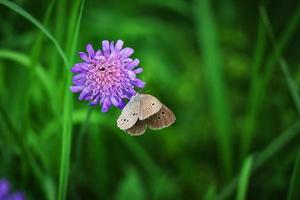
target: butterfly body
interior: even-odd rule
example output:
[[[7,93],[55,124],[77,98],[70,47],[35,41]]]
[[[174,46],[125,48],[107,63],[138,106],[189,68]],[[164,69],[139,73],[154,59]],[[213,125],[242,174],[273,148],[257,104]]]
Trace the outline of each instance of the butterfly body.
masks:
[[[131,135],[136,136],[143,134],[148,127],[155,130],[164,128],[169,126],[175,122],[176,118],[173,112],[163,104],[155,97],[151,95],[145,94],[137,94],[131,98],[131,99],[124,108],[122,112],[117,121],[117,126],[122,130],[126,132]]]

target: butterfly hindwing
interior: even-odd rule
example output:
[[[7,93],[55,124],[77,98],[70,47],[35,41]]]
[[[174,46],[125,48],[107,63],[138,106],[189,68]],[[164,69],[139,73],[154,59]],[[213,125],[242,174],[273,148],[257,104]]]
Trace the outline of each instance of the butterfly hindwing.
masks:
[[[146,122],[147,121],[144,121],[138,120],[135,125],[130,128],[126,130],[125,131],[132,136],[137,136],[141,135],[145,132],[147,127]]]
[[[164,105],[162,105],[162,108],[155,114],[147,119],[147,123],[149,128],[155,130],[164,128],[169,126],[175,122],[176,118],[173,112],[168,108]]]

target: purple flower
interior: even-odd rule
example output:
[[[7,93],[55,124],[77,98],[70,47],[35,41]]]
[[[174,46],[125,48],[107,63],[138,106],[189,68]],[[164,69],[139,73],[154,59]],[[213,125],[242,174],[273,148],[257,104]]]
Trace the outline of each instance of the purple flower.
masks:
[[[71,91],[75,93],[80,93],[79,98],[81,100],[85,100],[90,101],[90,105],[95,105],[99,104],[102,105],[102,112],[107,112],[112,105],[121,109],[125,106],[124,99],[129,99],[136,94],[134,87],[144,88],[145,83],[136,77],[136,74],[140,73],[144,70],[138,67],[139,63],[139,60],[130,58],[134,51],[132,48],[123,48],[123,41],[119,40],[115,43],[106,40],[102,42],[102,49],[94,50],[91,44],[86,45],[86,49],[87,53],[81,51],[79,55],[83,61],[74,65],[71,70],[75,74],[73,77],[73,86],[70,87]]]
[[[25,200],[25,198],[24,194],[23,194],[19,192],[12,193],[11,190],[10,185],[8,181],[4,179],[0,179],[0,200]]]

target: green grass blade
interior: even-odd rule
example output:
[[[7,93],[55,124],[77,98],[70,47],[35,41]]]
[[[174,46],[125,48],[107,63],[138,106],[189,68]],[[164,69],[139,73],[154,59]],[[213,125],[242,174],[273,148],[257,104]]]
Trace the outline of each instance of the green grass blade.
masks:
[[[56,101],[55,95],[52,89],[51,90],[51,86],[54,86],[53,82],[50,77],[48,73],[45,72],[44,68],[42,68],[39,64],[39,59],[42,54],[43,43],[44,39],[44,32],[40,31],[37,36],[32,48],[30,62],[29,64],[32,69],[29,73],[28,79],[26,88],[30,88],[30,84],[32,84],[37,76],[41,78],[40,80],[44,82],[47,89],[48,95],[49,93],[50,104],[54,114],[58,117],[59,116]],[[46,27],[50,20],[50,17],[52,13],[56,0],[52,0],[47,8],[43,22],[44,26]],[[24,102],[26,101],[29,103],[25,103],[25,105],[29,105],[30,96],[30,92],[27,92],[27,93],[24,98]],[[30,119],[30,116],[28,116],[27,119]],[[27,120],[24,120],[24,123],[27,122]]]
[[[61,159],[60,173],[59,177],[58,200],[65,200],[67,195],[68,184],[68,180],[70,168],[71,143],[72,139],[72,117],[73,103],[72,94],[69,90],[69,89],[71,82],[71,78],[72,74],[71,73],[67,73],[67,78],[65,88],[63,112],[63,130]],[[71,49],[72,47],[71,52],[75,51],[76,45],[78,39],[79,31],[81,20],[84,4],[84,0],[82,0],[80,9],[76,23],[75,29],[73,32],[75,35],[72,42]],[[70,55],[72,63],[73,63],[73,60],[74,56]]]
[[[89,124],[92,114],[92,107],[89,107],[86,112],[86,117],[83,123],[82,124],[77,136],[76,137],[77,142],[75,143],[77,144],[75,156],[74,166],[75,168],[79,168],[81,158],[82,148],[82,142],[85,134],[88,128]]]
[[[17,63],[29,68],[31,67],[30,64],[30,59],[27,55],[14,51],[6,49],[0,49],[0,58],[5,59],[11,60]]]
[[[300,120],[298,120],[289,128],[285,131],[284,131],[275,139],[263,150],[257,153],[256,152],[256,156],[254,156],[253,167],[253,171],[252,169],[251,174],[257,170],[280,150],[284,147],[298,135],[300,134]],[[221,200],[228,199],[230,196],[234,191],[237,186],[239,178],[239,176],[237,176],[221,191],[217,198],[219,200]]]
[[[291,140],[300,133],[299,131],[300,129],[300,120],[298,120],[295,124],[288,129],[282,133],[269,145],[262,151],[257,155],[256,160],[254,163],[254,168],[257,169],[269,159],[273,156],[280,150],[288,144],[288,142],[293,141]]]
[[[22,105],[19,109],[21,113],[20,117],[22,134],[20,136],[24,144],[24,149],[31,149],[31,151],[23,152],[29,156],[27,156],[31,166],[40,171],[39,173],[37,170],[38,176],[38,180],[40,187],[42,187],[44,195],[44,199],[52,200],[53,198],[50,192],[47,188],[49,188],[49,184],[53,181],[50,177],[48,177],[46,172],[46,168],[43,162],[37,162],[34,160],[43,160],[45,157],[41,153],[42,148],[39,140],[31,140],[36,144],[32,144],[28,145],[25,141],[24,143],[23,138],[31,138],[37,135],[32,133],[33,125],[31,118],[32,113],[31,110],[32,85],[37,83],[35,79],[38,78],[42,81],[49,80],[49,78],[42,77],[38,72],[43,72],[43,68],[39,64],[39,58],[41,54],[42,50],[42,45],[44,37],[44,33],[39,30],[35,41],[32,48],[31,53],[30,59],[27,59],[27,63],[30,68],[31,69],[26,71],[26,75],[22,81],[26,84],[26,89],[22,96]],[[52,0],[46,10],[43,22],[45,28],[46,27],[51,15],[54,6],[55,0]],[[53,105],[53,96],[49,93],[50,104]],[[47,89],[51,84],[50,80],[49,82],[43,84]],[[37,148],[32,148],[31,146],[37,146]],[[55,108],[54,105],[50,107]],[[24,140],[27,141],[27,139]]]
[[[254,53],[253,60],[253,70],[252,72],[253,82],[254,84],[256,80],[257,82],[259,78],[259,69],[263,61],[264,56],[264,52],[266,48],[266,34],[265,30],[263,26],[262,20],[259,20],[258,26],[258,30],[257,41]]]
[[[284,75],[284,79],[285,78],[288,85],[289,90],[296,106],[298,112],[300,115],[300,96],[299,96],[297,84],[293,81],[291,74],[287,65],[280,52],[278,44],[277,45],[276,40],[267,14],[265,9],[262,7],[260,7],[260,13],[264,23],[269,33],[271,40],[273,44],[276,57],[281,67],[281,69]]]
[[[261,76],[259,72],[261,66],[263,61],[264,54],[266,47],[266,33],[263,25],[262,20],[259,20],[257,37],[256,46],[254,51],[253,60],[252,71],[251,80],[250,93],[248,98],[250,102],[247,102],[247,108],[245,120],[244,125],[244,132],[245,133],[241,134],[240,157],[241,161],[245,158],[252,141],[253,135],[255,128],[255,120],[257,115],[258,109],[259,98],[258,97],[258,92],[261,85]]]
[[[60,0],[56,5],[55,10],[55,14],[53,28],[53,34],[58,42],[63,45],[64,43],[65,45],[65,41],[63,40],[65,36],[65,30],[66,24],[68,20],[66,12],[67,3],[66,0]],[[49,56],[52,58],[49,62],[50,63],[49,65],[50,67],[49,72],[52,77],[56,77],[61,73],[61,69],[58,67],[57,66],[61,65],[60,60],[60,58],[55,51],[51,51]],[[63,46],[62,46],[63,48],[65,47]]]
[[[277,50],[274,49],[268,58],[267,61],[266,66],[265,64],[266,72],[263,81],[262,88],[262,92],[259,94],[263,94],[261,95],[264,96],[266,88],[271,76],[273,68],[277,60],[277,54],[282,54],[282,53],[286,48],[289,40],[296,32],[300,22],[300,5],[299,3],[297,9],[294,14],[290,19],[288,25],[283,29],[284,31],[281,36],[280,38],[279,36]]]
[[[32,68],[31,62],[29,56],[26,55],[18,52],[5,49],[0,49],[0,58],[10,60],[15,62],[31,70],[36,70],[36,74],[37,78],[41,83],[45,90],[49,99],[55,97],[55,92],[51,89],[54,88],[54,84],[52,80],[49,77],[44,69],[45,68],[38,63],[37,62],[35,69]],[[53,103],[55,102],[50,101],[50,104],[52,108],[52,110],[57,110],[57,106]]]
[[[124,135],[119,133],[117,130],[116,135],[120,141],[125,144],[132,155],[141,165],[149,177],[148,181],[150,185],[149,189],[153,195],[153,199],[157,198],[156,197],[155,195],[159,194],[159,189],[160,191],[162,189],[157,187],[161,184],[162,180],[164,184],[165,185],[161,185],[162,188],[167,187],[171,184],[167,176],[159,167],[154,161],[148,153],[138,142],[138,141],[131,137],[127,137],[127,134],[124,138]]]
[[[151,157],[145,150],[137,141],[132,138],[127,138],[122,135],[118,132],[116,135],[128,148],[131,152],[134,157],[141,163],[145,170],[149,175],[157,175],[157,174],[161,175],[162,173],[161,169],[156,164]]]
[[[218,38],[216,25],[213,13],[210,5],[210,1],[206,0],[198,0],[195,7],[195,19],[197,27],[198,33],[198,41],[199,45],[203,50],[204,68],[204,72],[206,77],[206,81],[207,85],[210,89],[210,97],[212,102],[211,106],[214,119],[214,123],[216,127],[217,131],[216,137],[217,139],[219,155],[224,171],[225,177],[229,178],[231,176],[232,164],[231,145],[230,126],[231,122],[229,105],[226,98],[226,90],[225,83],[223,79],[223,73],[221,55],[218,43]]]
[[[32,49],[31,48],[30,63],[29,63],[31,70],[26,71],[27,75],[23,78],[23,80],[26,84],[26,89],[23,95],[22,96],[22,104],[23,104],[22,108],[20,108],[22,114],[20,118],[22,119],[21,125],[21,129],[23,133],[22,137],[31,137],[29,136],[34,134],[30,131],[32,128],[32,124],[30,118],[31,114],[30,110],[31,104],[30,104],[32,92],[33,84],[36,84],[35,79],[36,69],[38,66],[39,58],[41,54],[42,50],[42,45],[44,37],[44,36],[43,32],[39,31],[38,32],[36,38],[36,40],[34,41]],[[54,6],[55,0],[52,0],[49,5],[45,13],[43,24],[46,28],[49,21]],[[39,152],[35,151],[35,154],[39,154]],[[35,142],[38,144],[39,146],[39,142]]]
[[[127,169],[127,173],[125,177],[120,183],[118,190],[117,190],[115,199],[118,200],[127,200],[131,199],[142,200],[146,199],[145,191],[140,177],[137,171],[133,168],[132,168],[128,170]]]
[[[157,183],[156,187],[157,187],[153,193],[152,199],[155,200],[160,199],[160,195],[162,194],[164,190],[164,186],[166,185],[167,175],[168,174],[162,174],[160,179]]]
[[[64,52],[56,40],[53,36],[42,24],[26,11],[25,10],[14,3],[6,0],[0,0],[0,4],[1,4],[9,8],[25,18],[37,27],[52,41],[61,57],[64,63],[66,68],[69,66],[69,62]]]
[[[249,105],[254,107],[251,110],[250,117],[247,123],[250,128],[249,132],[246,128],[246,133],[243,140],[245,142],[241,146],[241,157],[244,158],[246,157],[251,145],[252,141],[252,137],[257,118],[257,115],[263,104],[268,84],[275,64],[277,60],[276,51],[272,51],[272,53],[268,56],[266,60],[266,64],[264,65],[265,71],[264,73],[257,83],[257,87],[251,94],[249,98],[255,100]],[[278,53],[280,54],[286,49],[289,39],[296,33],[300,20],[300,4],[296,10],[296,11],[290,19],[288,25],[282,30],[284,30],[279,38],[278,43]]]
[[[68,186],[68,182],[70,163],[71,145],[72,135],[71,137],[72,127],[72,114],[71,116],[73,104],[72,96],[71,92],[66,89],[65,95],[64,98],[63,119],[62,140],[62,145],[61,160],[59,178],[58,199],[59,200],[65,200],[66,198]],[[67,82],[69,83],[71,79],[69,77]]]
[[[28,149],[24,140],[20,137],[20,133],[17,128],[13,122],[10,118],[6,109],[3,105],[3,104],[0,98],[0,119],[3,120],[4,123],[7,127],[10,133],[10,135],[18,146],[21,150],[24,156],[23,155],[23,160],[24,158],[27,164],[28,162],[29,167],[33,169],[33,174],[36,179],[42,184],[46,176],[45,175],[39,164],[37,163],[32,154],[30,150],[31,149]]]
[[[300,197],[299,187],[300,183],[300,150],[299,150],[297,155],[293,171],[291,179],[289,186],[289,188],[287,200],[298,200]]]
[[[216,188],[215,184],[211,184],[213,185],[210,185],[206,192],[206,193],[203,198],[205,200],[215,200],[217,192],[216,193]]]
[[[253,158],[251,155],[250,157],[246,159],[242,168],[242,169],[239,180],[237,192],[237,200],[244,200],[246,199],[248,184],[249,186],[249,179],[251,174],[251,170],[252,166]]]
[[[79,35],[79,27],[77,23],[76,23],[78,19],[78,13],[80,8],[81,2],[82,1],[76,0],[72,9],[68,28],[68,35],[66,43],[66,50],[67,55],[69,58],[74,59],[75,57],[75,53],[77,44],[77,40]],[[71,59],[71,63],[73,63],[73,62]]]
[[[38,63],[39,57],[41,54],[42,50],[43,36],[43,32],[39,32],[39,33],[33,45],[32,51],[31,54],[31,65],[34,70],[35,68]],[[57,0],[52,0],[49,5],[46,11],[46,12],[43,23],[44,25],[44,27],[46,27],[49,21],[54,5],[56,1]],[[33,69],[32,71],[34,71]]]

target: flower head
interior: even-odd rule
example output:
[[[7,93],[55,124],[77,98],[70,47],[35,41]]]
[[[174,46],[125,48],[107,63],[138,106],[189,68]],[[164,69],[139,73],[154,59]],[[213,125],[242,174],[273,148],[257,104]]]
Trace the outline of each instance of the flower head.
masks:
[[[11,190],[10,185],[8,181],[4,179],[0,179],[0,200],[25,200],[25,195],[20,192],[16,192],[12,193]]]
[[[138,67],[139,63],[139,60],[130,58],[134,51],[132,48],[123,48],[123,41],[119,40],[115,43],[106,40],[102,42],[102,49],[94,50],[91,44],[86,45],[86,49],[87,53],[81,51],[79,55],[83,61],[74,65],[71,70],[75,74],[73,77],[73,86],[70,88],[72,92],[80,93],[79,98],[81,100],[89,100],[91,105],[95,105],[100,104],[102,107],[102,112],[107,112],[112,105],[113,105],[121,109],[125,106],[123,99],[129,99],[136,94],[134,87],[144,88],[145,83],[136,77],[136,74],[140,73],[144,70]]]

